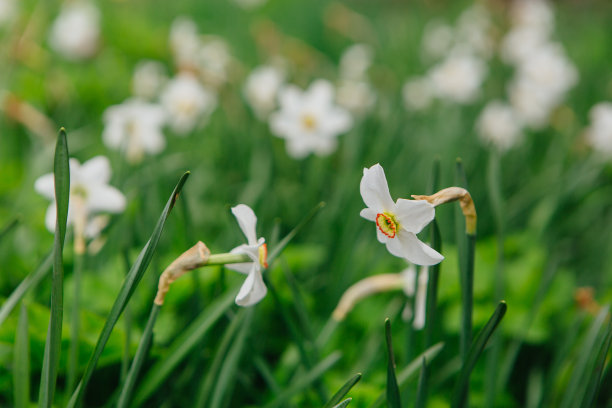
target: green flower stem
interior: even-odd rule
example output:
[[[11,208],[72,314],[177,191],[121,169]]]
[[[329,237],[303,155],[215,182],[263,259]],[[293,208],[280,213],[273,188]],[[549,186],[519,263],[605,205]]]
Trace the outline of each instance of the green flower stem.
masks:
[[[82,272],[85,259],[85,254],[75,252],[74,259],[73,275],[74,287],[70,331],[70,342],[68,360],[68,369],[66,390],[68,391],[67,395],[70,395],[74,390],[78,368],[79,343],[80,319],[79,321],[80,313],[81,281]]]
[[[223,253],[221,254],[213,254],[209,256],[208,260],[204,266],[213,265],[221,265],[237,263],[252,262],[251,258],[244,254]]]
[[[429,276],[427,288],[426,311],[426,319],[424,331],[425,349],[433,345],[434,329],[435,322],[437,321],[437,299],[440,268],[441,263],[429,267]],[[442,245],[439,227],[435,219],[434,219],[431,225],[431,247],[441,254]],[[430,194],[434,194],[439,189],[440,167],[440,160],[435,160],[433,165]]]
[[[122,388],[117,405],[118,408],[128,407],[135,384],[142,366],[146,358],[151,342],[155,322],[161,306],[154,303],[151,310],[145,329],[142,336],[133,361]]]

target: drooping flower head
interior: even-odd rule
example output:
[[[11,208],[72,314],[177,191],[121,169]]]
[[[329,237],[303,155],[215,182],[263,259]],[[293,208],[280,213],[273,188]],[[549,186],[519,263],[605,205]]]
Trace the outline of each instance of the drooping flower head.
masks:
[[[84,235],[89,238],[93,238],[99,234],[101,229],[100,219],[93,215],[100,213],[119,213],[124,210],[126,203],[124,195],[117,189],[109,185],[111,174],[110,164],[107,158],[103,156],[96,156],[81,165],[77,159],[71,158],[69,162],[70,174],[70,192],[67,225],[71,225],[80,217],[84,217]],[[48,230],[52,232],[55,230],[56,218],[55,186],[53,173],[48,173],[37,179],[34,186],[36,191],[52,201],[46,213],[45,224]]]
[[[293,85],[289,85],[282,88],[279,94],[280,110],[270,115],[270,126],[272,133],[287,140],[287,152],[294,158],[302,158],[311,153],[326,155],[334,151],[337,145],[337,136],[349,130],[353,122],[350,113],[334,104],[334,93],[333,86],[327,80],[317,80],[305,92]]]
[[[236,304],[240,306],[250,306],[259,302],[267,294],[267,289],[263,281],[261,270],[267,267],[267,248],[264,237],[258,239],[256,233],[256,228],[257,218],[252,209],[248,206],[244,204],[240,204],[231,209],[238,222],[240,227],[247,239],[247,244],[243,244],[231,250],[231,253],[245,254],[253,261],[244,263],[230,264],[226,266],[228,268],[247,275],[247,276],[235,300]]]
[[[435,265],[445,258],[440,254],[419,240],[416,235],[434,218],[435,212],[433,205],[423,200],[414,200],[398,199],[395,203],[391,198],[383,168],[378,163],[370,168],[364,168],[364,172],[360,186],[361,195],[368,208],[363,209],[360,214],[363,218],[376,223],[376,231],[379,242],[384,243],[391,254],[398,257],[404,258],[410,262],[420,265]]]

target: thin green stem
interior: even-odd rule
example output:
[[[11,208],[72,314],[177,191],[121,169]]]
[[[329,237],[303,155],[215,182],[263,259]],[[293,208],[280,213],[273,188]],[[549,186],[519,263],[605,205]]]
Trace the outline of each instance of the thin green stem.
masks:
[[[236,263],[252,262],[252,259],[247,256],[248,255],[242,254],[223,253],[221,254],[214,254],[210,255],[207,262],[205,266],[212,265],[222,265]]]
[[[67,386],[66,384],[67,395],[69,395],[73,392],[76,381],[78,366],[79,343],[80,319],[79,320],[80,312],[81,282],[81,278],[83,267],[85,260],[85,254],[81,254],[75,253],[74,260],[73,277],[74,287],[70,331],[70,343],[68,361]]]

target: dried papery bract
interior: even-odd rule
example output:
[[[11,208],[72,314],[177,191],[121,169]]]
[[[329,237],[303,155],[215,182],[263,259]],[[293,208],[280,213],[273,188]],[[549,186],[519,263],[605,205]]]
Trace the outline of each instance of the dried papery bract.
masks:
[[[183,253],[166,268],[159,278],[158,291],[155,298],[154,303],[159,306],[163,305],[165,297],[172,283],[177,279],[187,272],[205,265],[209,259],[210,251],[202,241],[197,241],[199,242]]]
[[[469,193],[466,189],[458,187],[450,187],[439,191],[432,195],[412,195],[412,198],[416,200],[425,200],[435,207],[442,204],[455,201],[459,201],[462,211],[466,221],[466,233],[470,235],[475,235],[476,232],[477,216],[474,203]]]

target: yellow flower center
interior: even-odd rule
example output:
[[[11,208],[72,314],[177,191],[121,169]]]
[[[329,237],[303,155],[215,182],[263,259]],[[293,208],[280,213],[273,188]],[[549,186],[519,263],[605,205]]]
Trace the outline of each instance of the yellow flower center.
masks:
[[[307,115],[302,116],[302,125],[308,130],[312,130],[316,127],[317,121],[316,123],[316,119],[313,115],[309,114],[305,114]]]
[[[267,244],[263,243],[259,248],[259,261],[261,265],[265,268],[268,268],[267,257]]]
[[[382,233],[386,236],[390,238],[394,238],[399,228],[399,224],[395,218],[393,214],[385,212],[381,213],[378,213],[375,220],[377,226]]]

